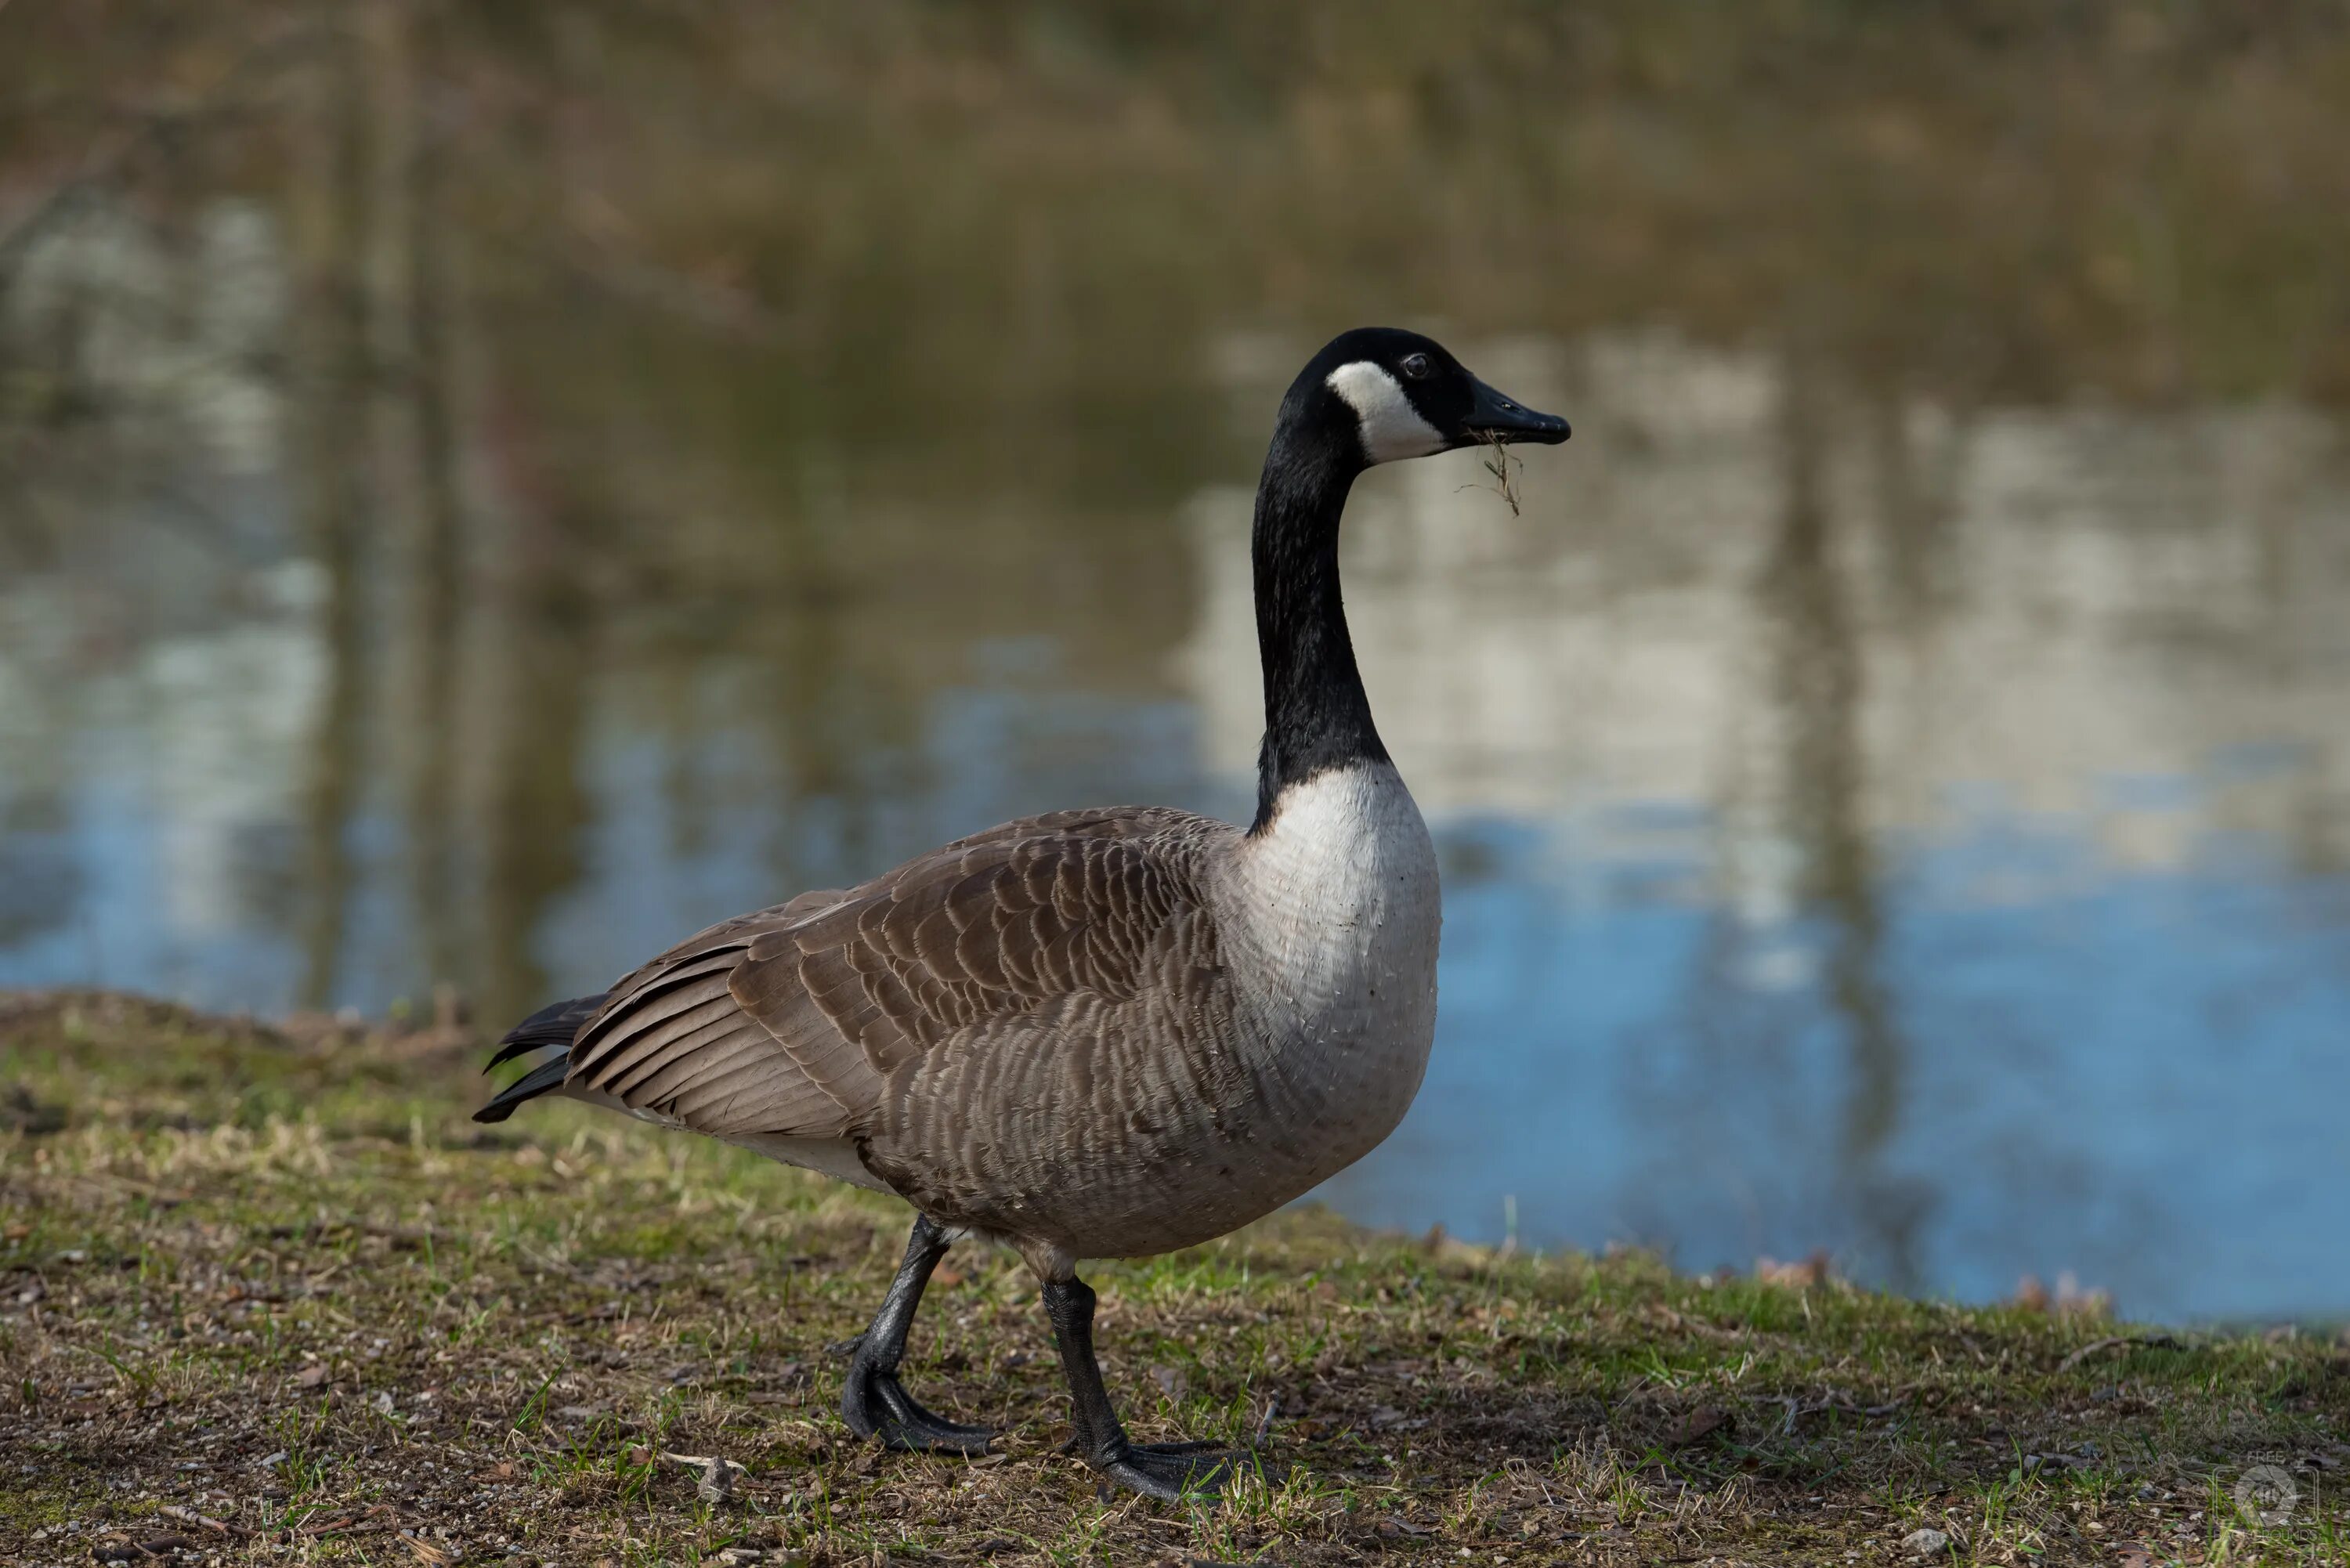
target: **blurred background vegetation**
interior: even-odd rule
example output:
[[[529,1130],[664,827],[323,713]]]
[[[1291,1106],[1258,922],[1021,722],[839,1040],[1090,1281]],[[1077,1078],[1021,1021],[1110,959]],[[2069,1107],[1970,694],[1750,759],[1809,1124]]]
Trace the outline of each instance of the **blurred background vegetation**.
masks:
[[[1870,379],[1927,379],[1942,392],[2048,396],[2089,385],[2128,400],[2290,391],[2333,402],[2350,396],[2350,188],[2340,150],[2350,112],[2350,23],[2328,3],[1889,5],[1793,0],[1752,5],[1492,4],[1463,15],[1416,5],[733,5],[169,4],[19,7],[1,71],[13,238],[77,194],[129,183],[167,213],[173,195],[230,188],[295,204],[308,285],[320,288],[346,248],[375,248],[377,291],[429,292],[462,249],[468,286],[499,300],[598,290],[789,343],[807,381],[882,398],[945,377],[1004,396],[1085,373],[1123,389],[1140,358],[1178,365],[1239,306],[1315,328],[1403,310],[1438,313],[1468,332],[1573,332],[1650,316],[1705,335],[1789,334]],[[847,422],[903,419],[888,401],[834,410]],[[902,341],[847,329],[897,311]]]

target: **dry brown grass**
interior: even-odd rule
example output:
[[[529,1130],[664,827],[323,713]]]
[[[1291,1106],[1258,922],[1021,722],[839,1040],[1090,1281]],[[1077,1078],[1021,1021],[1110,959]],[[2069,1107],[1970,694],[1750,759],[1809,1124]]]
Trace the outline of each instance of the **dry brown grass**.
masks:
[[[670,1563],[1097,1562],[1887,1563],[1918,1528],[1944,1530],[1955,1562],[2320,1562],[2344,1557],[2338,1485],[2350,1352],[2323,1336],[2155,1336],[2081,1314],[1904,1303],[1793,1270],[1765,1279],[1689,1280],[1641,1258],[1508,1258],[1451,1243],[1368,1236],[1317,1213],[1290,1214],[1211,1249],[1097,1271],[1107,1372],[1139,1436],[1264,1437],[1270,1472],[1217,1507],[1172,1508],[1103,1492],[1066,1457],[1061,1386],[1029,1280],[1010,1258],[960,1249],[942,1270],[917,1331],[909,1380],[942,1412],[1001,1424],[1003,1453],[976,1463],[885,1454],[850,1438],[835,1417],[837,1343],[858,1332],[896,1260],[903,1211],[741,1156],[561,1107],[492,1133],[470,1127],[472,1044],[452,1032],[281,1034],[116,998],[1,1002],[0,1163],[0,1554],[9,1562]],[[2237,1505],[2236,1481],[2256,1462],[2282,1466],[2300,1493],[2290,1515],[2267,1524]],[[718,1502],[668,1454],[720,1458],[742,1468]]]

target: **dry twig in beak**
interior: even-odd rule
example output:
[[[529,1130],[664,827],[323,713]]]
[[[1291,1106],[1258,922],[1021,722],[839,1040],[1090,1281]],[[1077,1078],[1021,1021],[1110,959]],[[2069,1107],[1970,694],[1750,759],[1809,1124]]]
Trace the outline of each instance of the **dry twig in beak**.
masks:
[[[1488,452],[1481,465],[1495,482],[1492,487],[1509,505],[1513,516],[1521,514],[1521,502],[1513,484],[1513,465],[1523,466],[1523,461],[1509,452],[1506,445],[1496,432],[1487,432],[1483,441]],[[1482,485],[1465,485],[1459,488],[1488,488]]]

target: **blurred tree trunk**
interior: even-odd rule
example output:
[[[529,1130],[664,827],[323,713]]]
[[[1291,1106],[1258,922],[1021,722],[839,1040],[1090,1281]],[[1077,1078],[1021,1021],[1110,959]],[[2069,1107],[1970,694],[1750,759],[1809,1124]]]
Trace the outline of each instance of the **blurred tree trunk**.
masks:
[[[306,545],[325,574],[323,637],[326,673],[304,793],[300,1002],[313,1008],[331,1004],[340,963],[354,875],[348,835],[362,765],[367,668],[362,535],[365,510],[364,431],[353,391],[362,352],[357,299],[351,286],[363,223],[358,109],[348,54],[334,39],[296,77],[289,120],[289,216],[296,281],[292,339],[290,445]]]

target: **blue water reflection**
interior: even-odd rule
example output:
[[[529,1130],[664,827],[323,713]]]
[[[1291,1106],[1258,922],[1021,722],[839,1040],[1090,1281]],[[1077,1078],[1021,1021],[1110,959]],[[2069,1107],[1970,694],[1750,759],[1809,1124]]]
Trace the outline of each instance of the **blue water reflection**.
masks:
[[[1837,1002],[1835,953],[1852,936],[1819,919],[1766,935],[1674,895],[1670,868],[1639,867],[1589,900],[1563,880],[1501,873],[1451,882],[1439,1052],[1420,1102],[1391,1144],[1331,1185],[1335,1203],[1385,1223],[1500,1239],[1510,1198],[1527,1244],[1649,1242],[1695,1269],[1827,1250],[1864,1278],[1976,1300],[2006,1295],[2024,1275],[2109,1290],[2129,1311],[2164,1319],[2338,1314],[2350,1295],[2350,1236],[2332,1195],[2350,1189],[2350,1150],[2340,1112],[2350,1077],[2342,1035],[2350,987],[2340,950],[2350,878],[2295,879],[2227,855],[2172,876],[2100,876],[2066,836],[1991,818],[1950,842],[1910,847],[1894,859],[1877,971],[1896,1002],[1891,1041],[1873,1041]],[[1538,830],[1488,824],[1459,834],[1488,866],[1538,866],[1545,855]],[[2076,884],[2043,899],[1985,901],[1987,883],[2062,880],[2069,868]]]

